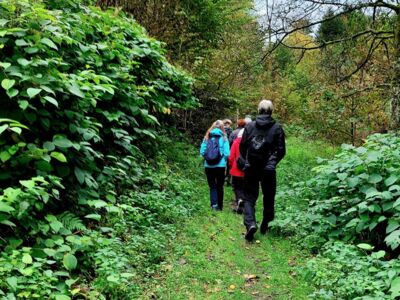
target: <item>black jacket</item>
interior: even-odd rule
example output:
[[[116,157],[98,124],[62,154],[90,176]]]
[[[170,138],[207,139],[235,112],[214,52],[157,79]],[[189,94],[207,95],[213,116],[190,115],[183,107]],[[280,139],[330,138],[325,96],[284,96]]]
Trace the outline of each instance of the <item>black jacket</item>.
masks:
[[[265,136],[269,146],[265,151],[265,159],[263,165],[253,166],[250,165],[250,167],[255,168],[261,168],[265,170],[275,170],[277,165],[280,161],[286,154],[285,143],[285,137],[283,129],[280,124],[279,124],[269,115],[263,114],[265,115],[259,115],[256,120],[246,125],[242,138],[240,146],[240,153],[243,158],[246,158],[249,145],[254,136],[262,135]]]

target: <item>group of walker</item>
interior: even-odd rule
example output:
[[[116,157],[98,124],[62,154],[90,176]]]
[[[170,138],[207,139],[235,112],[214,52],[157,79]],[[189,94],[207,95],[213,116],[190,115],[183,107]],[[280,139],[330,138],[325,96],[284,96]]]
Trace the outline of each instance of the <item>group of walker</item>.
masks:
[[[263,195],[263,217],[260,227],[261,234],[265,234],[269,229],[268,225],[274,218],[274,208],[276,189],[276,167],[285,154],[285,136],[281,125],[272,118],[273,104],[270,100],[262,100],[258,106],[258,115],[254,122],[247,118],[238,120],[236,129],[232,131],[229,120],[222,121],[218,120],[213,123],[206,133],[200,148],[200,153],[204,160],[204,165],[210,192],[210,198],[211,210],[223,210],[224,186],[227,169],[232,177],[232,184],[235,195],[235,210],[239,213],[243,213],[246,229],[245,240],[252,241],[258,228],[255,215],[255,207],[259,192],[260,183]]]

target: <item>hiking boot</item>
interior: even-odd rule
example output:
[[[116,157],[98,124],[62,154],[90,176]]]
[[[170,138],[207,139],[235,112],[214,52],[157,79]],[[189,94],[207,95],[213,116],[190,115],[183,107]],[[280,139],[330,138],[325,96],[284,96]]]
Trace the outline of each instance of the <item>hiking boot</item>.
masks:
[[[251,241],[254,239],[254,234],[256,233],[257,229],[256,225],[251,225],[247,230],[246,234],[245,235],[245,239],[250,242]]]

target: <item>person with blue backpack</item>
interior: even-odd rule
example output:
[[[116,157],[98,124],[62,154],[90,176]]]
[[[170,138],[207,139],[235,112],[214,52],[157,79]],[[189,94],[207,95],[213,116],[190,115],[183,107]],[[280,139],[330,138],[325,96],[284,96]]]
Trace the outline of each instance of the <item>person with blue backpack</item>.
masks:
[[[214,210],[222,210],[223,206],[224,188],[225,174],[227,163],[230,153],[229,141],[225,133],[223,121],[217,119],[207,131],[200,148],[200,154],[204,159],[204,165],[210,192],[210,198],[211,208]]]

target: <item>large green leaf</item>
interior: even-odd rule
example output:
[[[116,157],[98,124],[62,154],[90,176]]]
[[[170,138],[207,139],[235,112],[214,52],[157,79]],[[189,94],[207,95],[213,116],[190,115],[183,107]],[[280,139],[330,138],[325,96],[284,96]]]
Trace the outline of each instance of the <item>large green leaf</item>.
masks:
[[[3,79],[1,83],[1,86],[7,91],[13,87],[16,81],[14,80],[9,79],[5,78],[7,79]]]
[[[81,90],[79,86],[76,82],[72,82],[71,84],[67,85],[68,90],[73,94],[79,97],[84,98],[85,96]]]
[[[368,181],[371,183],[375,184],[380,182],[384,179],[383,178],[380,174],[372,174],[371,176],[370,174]]]
[[[386,186],[390,186],[394,184],[399,178],[400,177],[396,175],[392,175],[388,178],[384,181],[384,182]]]
[[[7,124],[3,124],[5,125],[1,125],[0,128],[0,135],[6,130],[8,130],[6,129],[10,126]]]
[[[52,157],[56,159],[61,162],[65,162],[63,163],[67,162],[67,160],[64,154],[59,152],[53,152],[49,155]]]
[[[33,262],[33,260],[30,254],[26,253],[24,253],[22,258],[22,262],[26,264],[32,264]]]
[[[373,250],[374,247],[369,244],[363,243],[361,243],[356,246],[359,247],[361,249],[365,250],[369,250],[369,251]]]
[[[58,107],[58,103],[57,100],[52,97],[48,96],[46,96],[42,98],[44,99],[48,102],[52,104],[57,107]]]
[[[37,95],[43,90],[39,88],[28,88],[27,91],[28,96],[31,98],[33,98]]]
[[[66,255],[65,253],[63,260],[63,264],[67,270],[74,270],[77,266],[77,260],[75,256],[73,254],[67,253]]]
[[[58,50],[58,48],[55,44],[54,42],[47,38],[42,38],[41,40],[41,44],[42,43],[55,50]]]
[[[63,148],[69,148],[73,146],[73,144],[70,140],[65,137],[59,136],[55,136],[53,139],[53,144],[58,147]]]
[[[400,277],[396,277],[398,278],[393,279],[392,283],[391,281],[390,290],[392,299],[395,299],[400,296]]]
[[[14,208],[3,202],[0,202],[0,212],[4,212],[8,213],[14,211]]]
[[[77,179],[80,184],[83,184],[85,180],[85,172],[81,169],[77,167],[75,167],[74,172],[75,175]]]

